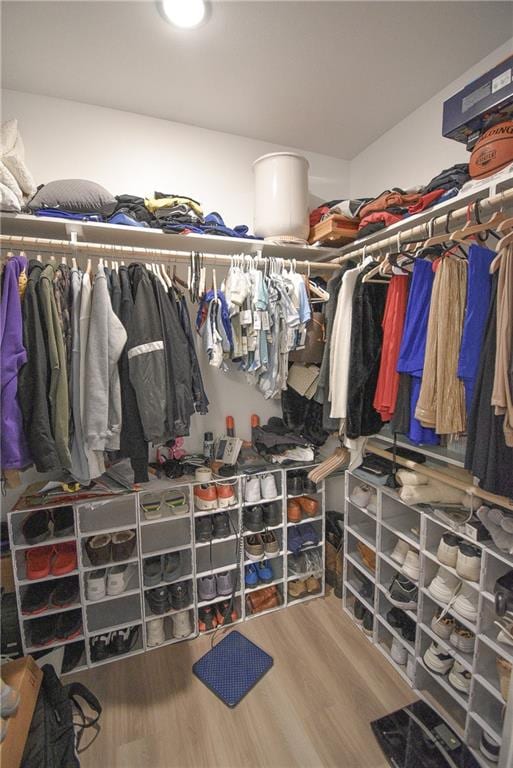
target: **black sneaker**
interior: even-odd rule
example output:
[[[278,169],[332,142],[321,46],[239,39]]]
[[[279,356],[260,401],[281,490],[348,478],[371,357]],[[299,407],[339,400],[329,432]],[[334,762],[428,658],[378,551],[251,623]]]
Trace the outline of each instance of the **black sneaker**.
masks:
[[[396,607],[392,607],[386,614],[386,618],[391,627],[398,629],[401,629],[403,626],[407,617],[405,613],[400,609]]]
[[[227,538],[230,534],[230,523],[228,515],[226,512],[224,512],[213,515],[213,536],[215,539],[220,538]]]
[[[55,616],[47,616],[30,622],[30,636],[32,645],[37,646],[41,646],[46,645],[56,639],[55,628]]]
[[[370,611],[366,610],[363,619],[363,631],[368,635],[372,635],[373,629],[373,616]]]
[[[168,588],[164,586],[149,590],[146,593],[146,598],[152,613],[156,615],[160,615],[166,613],[170,607],[170,595],[168,591]]]
[[[110,655],[110,645],[111,633],[101,635],[97,635],[90,640],[90,647],[91,661],[96,662],[107,659]]]
[[[418,590],[417,586],[404,575],[397,573],[394,577],[390,585],[387,595],[390,602],[395,606],[400,608],[413,610],[417,609]]]
[[[264,508],[260,505],[254,505],[244,510],[243,519],[246,530],[254,532],[261,531],[264,527]]]
[[[62,673],[71,672],[79,663],[84,653],[84,644],[82,640],[78,642],[65,645],[62,666]]]
[[[23,535],[27,543],[31,545],[40,543],[50,537],[51,533],[49,526],[50,516],[48,510],[39,510],[31,513],[29,516],[25,518],[22,524],[22,529]]]
[[[69,506],[53,509],[53,533],[55,537],[73,536],[74,532],[74,521],[73,508]]]
[[[374,588],[371,582],[362,574],[360,578],[361,582],[361,586],[358,587],[358,591],[361,596],[369,601],[373,601],[374,597]]]
[[[211,540],[213,531],[212,520],[208,514],[207,516],[200,517],[195,520],[195,524],[196,542],[207,542]]]
[[[302,495],[304,491],[304,479],[305,475],[300,471],[291,471],[287,473],[287,494],[292,495]]]
[[[55,585],[51,594],[50,601],[51,606],[57,608],[63,608],[72,604],[78,600],[79,594],[79,586],[77,577],[69,577],[61,580]]]
[[[366,612],[368,612],[367,610],[361,602],[355,599],[354,608],[354,612],[355,620],[360,624],[362,623]]]
[[[172,609],[184,609],[190,602],[189,591],[187,582],[178,582],[168,587]]]
[[[52,592],[53,588],[52,582],[38,582],[28,586],[22,597],[21,604],[21,609],[23,614],[36,614],[46,610],[49,606],[50,596]]]
[[[282,521],[282,511],[280,502],[274,502],[276,503],[266,504],[263,509],[263,518],[264,526],[275,526],[279,525]]]
[[[416,623],[410,617],[406,615],[404,623],[401,629],[401,633],[403,638],[407,641],[411,643],[415,642],[416,630]]]
[[[139,627],[128,627],[128,628],[112,632],[109,647],[109,649],[112,654],[119,655],[130,652],[135,647],[139,632]]]
[[[75,610],[63,612],[56,617],[56,624],[55,633],[57,638],[61,640],[69,640],[82,634],[82,613],[80,609],[75,609]]]
[[[303,486],[305,495],[306,494],[313,494],[317,493],[317,484],[315,483],[307,477],[305,477],[303,481]]]
[[[57,618],[56,629],[56,635],[58,639],[67,640],[79,635],[82,631],[82,611],[79,609],[60,614]]]

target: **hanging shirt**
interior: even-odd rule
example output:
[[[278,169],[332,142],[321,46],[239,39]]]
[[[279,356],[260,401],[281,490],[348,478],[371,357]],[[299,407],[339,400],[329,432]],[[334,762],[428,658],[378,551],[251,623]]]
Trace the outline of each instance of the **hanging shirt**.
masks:
[[[347,399],[351,337],[352,307],[352,301],[354,289],[359,273],[358,267],[344,273],[337,301],[337,306],[333,323],[332,340],[330,354],[329,387],[329,399],[331,403],[330,418],[345,419],[347,411]]]

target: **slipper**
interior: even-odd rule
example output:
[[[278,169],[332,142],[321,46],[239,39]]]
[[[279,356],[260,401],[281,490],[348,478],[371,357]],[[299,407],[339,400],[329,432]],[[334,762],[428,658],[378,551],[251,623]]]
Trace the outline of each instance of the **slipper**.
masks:
[[[28,579],[41,579],[47,577],[50,573],[51,559],[53,551],[53,548],[49,546],[37,547],[26,552],[26,571]]]
[[[68,542],[62,544],[56,545],[54,549],[54,554],[51,567],[51,573],[56,576],[61,576],[71,572],[77,568],[77,562],[76,547],[74,542]]]

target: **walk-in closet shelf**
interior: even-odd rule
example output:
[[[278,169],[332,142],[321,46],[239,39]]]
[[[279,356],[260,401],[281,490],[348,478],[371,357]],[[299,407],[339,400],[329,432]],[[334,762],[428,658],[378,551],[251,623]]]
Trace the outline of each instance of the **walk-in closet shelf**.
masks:
[[[293,578],[306,578],[309,574],[294,574],[289,568],[287,509],[287,474],[291,468],[270,469],[260,474],[273,474],[278,491],[274,504],[280,505],[281,523],[264,530],[272,530],[280,543],[280,552],[267,556],[273,571],[272,582],[249,588],[244,584],[245,565],[250,562],[245,554],[244,541],[249,532],[244,529],[243,514],[249,505],[244,501],[245,475],[219,480],[232,483],[237,501],[225,509],[198,511],[194,504],[194,480],[153,480],[136,492],[73,503],[73,532],[64,537],[48,538],[34,545],[27,544],[23,535],[22,522],[33,512],[44,509],[57,515],[64,504],[15,509],[8,514],[9,537],[14,557],[15,586],[24,653],[33,653],[72,643],[81,643],[82,657],[73,672],[195,637],[199,634],[198,609],[228,598],[219,596],[211,600],[199,600],[197,584],[201,576],[234,570],[236,586],[234,602],[238,623],[324,594],[325,491],[323,483],[319,484],[315,497],[319,502],[319,514],[303,520],[313,525],[319,537],[318,551],[322,565],[316,573],[322,584],[321,592],[296,599],[288,597],[287,582]],[[79,598],[66,608],[49,608],[36,614],[22,614],[22,601],[27,589],[39,581],[57,582],[69,578],[78,579]],[[27,579],[26,553],[40,546],[54,547],[66,542],[74,544],[77,555],[77,568],[61,576],[49,575],[40,579]],[[81,632],[68,640],[56,640],[44,645],[34,645],[31,636],[31,622],[74,610],[80,611],[82,622]],[[124,560],[98,565],[91,562],[86,543],[92,536],[132,530],[135,534],[135,547]],[[125,591],[95,599],[88,598],[88,579],[95,571],[123,564],[133,565]],[[91,642],[94,638],[128,627],[138,627],[132,646],[125,653],[97,661],[91,657]],[[185,607],[153,615],[148,598],[149,590],[183,581],[187,586],[189,601]],[[215,515],[226,511],[230,521],[230,536],[205,542],[195,540],[195,521],[205,515]],[[178,575],[147,585],[144,579],[144,565],[148,560],[164,558],[169,554],[179,554],[180,570]],[[280,606],[253,614],[245,607],[248,593],[270,585],[276,586],[280,596]],[[190,611],[192,632],[186,637],[173,636],[172,616],[182,611]],[[156,618],[164,618],[165,642],[154,646],[148,644],[148,622]]]
[[[513,568],[513,557],[500,552],[490,541],[478,542],[453,529],[431,512],[403,503],[394,489],[369,481],[368,475],[346,472],[343,609],[356,621],[354,611],[357,600],[371,613],[372,623],[368,622],[363,636],[373,643],[395,668],[402,678],[443,715],[470,747],[479,763],[487,768],[491,765],[478,749],[482,729],[500,742],[503,734],[503,720],[506,707],[500,688],[496,658],[513,661],[513,646],[498,642],[493,590],[496,579]],[[478,607],[476,622],[469,621],[449,607],[448,615],[475,634],[476,639],[473,652],[464,653],[437,635],[430,626],[436,611],[447,609],[447,604],[436,600],[430,593],[428,587],[440,567],[457,577],[475,593]],[[390,557],[399,538],[420,555],[420,572],[418,582],[418,603],[416,609],[404,611],[415,623],[415,637],[407,641],[401,632],[390,624],[388,613],[393,606],[389,599],[389,587],[396,573],[401,573],[401,566]],[[476,545],[482,551],[479,581],[464,580],[453,568],[440,564],[437,554],[440,539],[448,530]],[[448,652],[472,675],[469,695],[464,694],[452,686],[446,675],[436,674],[424,663],[423,655],[433,640]],[[363,485],[370,486],[376,493],[375,502],[370,509],[359,506],[351,499],[355,488]],[[407,664],[399,664],[391,657],[391,645],[394,638],[407,650]],[[365,595],[360,594],[364,576],[371,584]],[[359,543],[369,548],[362,553]]]

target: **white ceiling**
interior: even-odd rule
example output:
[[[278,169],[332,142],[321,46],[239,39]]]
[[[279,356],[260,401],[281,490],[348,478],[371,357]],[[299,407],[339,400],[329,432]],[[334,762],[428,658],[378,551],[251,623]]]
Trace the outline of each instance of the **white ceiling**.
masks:
[[[513,35],[513,3],[497,2],[214,2],[209,23],[193,31],[178,30],[163,21],[154,2],[2,2],[2,71],[4,87],[121,109],[349,159]]]

